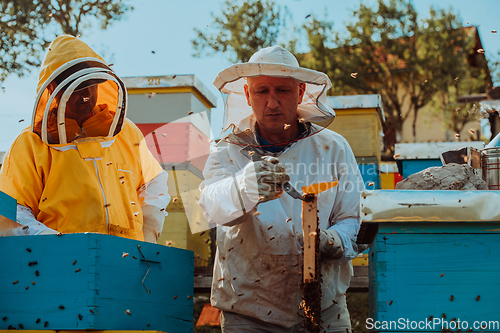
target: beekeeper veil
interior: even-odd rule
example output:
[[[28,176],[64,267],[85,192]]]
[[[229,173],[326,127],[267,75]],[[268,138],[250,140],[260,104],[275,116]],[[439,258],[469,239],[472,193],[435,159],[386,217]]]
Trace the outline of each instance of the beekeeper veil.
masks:
[[[97,53],[92,50],[88,45],[79,39],[68,35],[63,35],[55,39],[50,45],[43,62],[40,72],[31,128],[46,144],[53,145],[67,144],[91,138],[99,140],[111,139],[122,129],[126,113],[126,90],[122,81]]]
[[[326,74],[316,71],[300,67],[295,57],[287,50],[278,45],[262,49],[254,54],[247,63],[241,63],[235,64],[220,72],[214,80],[214,85],[221,91],[225,104],[223,131],[222,137],[226,139],[233,137],[246,131],[250,133],[254,132],[255,120],[251,106],[248,105],[243,86],[247,83],[247,78],[261,76],[267,76],[283,78],[291,78],[297,81],[297,84],[305,83],[305,91],[302,101],[297,108],[298,121],[307,125],[311,122],[321,125],[308,126],[305,137],[316,133],[324,127],[329,125],[335,116],[334,112],[326,103],[326,92],[331,86],[331,82]]]

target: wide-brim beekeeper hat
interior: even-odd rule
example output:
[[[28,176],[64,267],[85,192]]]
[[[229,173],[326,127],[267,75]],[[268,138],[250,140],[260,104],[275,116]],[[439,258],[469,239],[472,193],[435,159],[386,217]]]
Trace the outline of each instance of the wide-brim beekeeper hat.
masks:
[[[230,130],[234,133],[242,132],[252,127],[252,109],[247,102],[244,90],[247,77],[268,76],[284,78],[292,78],[301,83],[305,83],[306,87],[303,99],[297,110],[298,117],[303,121],[316,122],[327,122],[335,117],[335,111],[326,105],[326,92],[331,86],[331,82],[326,74],[299,66],[297,59],[287,50],[280,46],[272,46],[260,50],[251,57],[248,62],[235,64],[221,71],[214,80],[215,87],[221,91],[225,103],[223,132]]]

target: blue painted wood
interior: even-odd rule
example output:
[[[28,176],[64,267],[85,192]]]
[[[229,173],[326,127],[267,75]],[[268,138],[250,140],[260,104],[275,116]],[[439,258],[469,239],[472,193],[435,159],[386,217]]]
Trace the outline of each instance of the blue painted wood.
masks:
[[[13,221],[16,221],[17,211],[17,200],[3,192],[0,191],[0,215],[1,215]]]
[[[379,223],[378,234],[409,233],[413,234],[418,233],[430,234],[447,233],[457,233],[470,234],[477,233],[481,234],[488,233],[500,233],[500,224],[496,222],[412,222],[408,223],[402,222],[396,222],[392,223]]]
[[[438,159],[416,159],[412,160],[402,160],[402,173],[403,179],[407,178],[410,175],[421,171],[430,167],[438,167],[442,166],[442,162]]]
[[[363,164],[359,163],[358,166],[366,188],[371,190],[380,189],[380,176],[377,164]],[[372,183],[374,184],[370,186],[371,182]]]
[[[0,318],[8,317],[0,322],[0,329],[6,329],[11,325],[18,328],[21,323],[26,330],[44,329],[57,330],[82,329],[105,330],[156,330],[166,332],[184,332],[193,330],[193,288],[194,260],[192,251],[174,248],[107,235],[93,234],[66,234],[61,236],[52,235],[42,236],[7,237],[0,238],[0,252],[16,254],[0,258]],[[141,246],[142,253],[148,261],[147,266],[137,246]],[[147,293],[142,281],[148,271],[148,265],[150,269],[143,283],[151,293]]]
[[[399,322],[401,318],[409,320],[406,324],[413,322],[426,322],[432,315],[437,324],[430,329],[409,330],[402,326],[394,326],[400,329],[372,330],[379,332],[406,332],[415,331],[442,332],[442,328],[436,320],[447,321],[450,326],[453,318],[459,319],[462,326],[466,323],[470,329],[475,321],[491,321],[499,324],[496,328],[481,330],[474,329],[474,332],[482,331],[487,332],[500,331],[500,308],[497,303],[500,296],[500,234],[484,230],[488,224],[491,229],[500,227],[498,222],[481,224],[475,223],[462,223],[464,228],[457,228],[459,224],[440,223],[440,228],[436,228],[436,223],[426,223],[429,233],[422,232],[414,233],[400,231],[412,223],[381,223],[378,234],[370,251],[369,273],[370,279],[370,318],[381,323]],[[446,226],[450,227],[449,233],[442,233]],[[419,228],[423,227],[423,223],[414,223]],[[468,331],[461,326],[463,332]]]

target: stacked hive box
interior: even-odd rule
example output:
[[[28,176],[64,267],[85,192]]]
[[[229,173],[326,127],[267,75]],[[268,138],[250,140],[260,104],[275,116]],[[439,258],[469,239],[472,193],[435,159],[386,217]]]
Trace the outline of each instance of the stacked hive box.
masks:
[[[129,97],[128,116],[141,130],[145,137],[148,147],[155,157],[169,174],[168,187],[172,200],[167,208],[168,214],[159,243],[191,250],[195,252],[195,265],[207,265],[209,256],[208,233],[203,234],[200,238],[200,231],[209,228],[203,223],[204,219],[197,203],[198,195],[198,187],[203,179],[202,172],[210,147],[210,111],[216,104],[216,97],[193,75],[172,75],[170,76],[138,77],[123,78],[125,83]]]
[[[381,140],[382,128],[382,124],[385,120],[380,95],[352,95],[350,96],[343,96],[327,97],[327,104],[335,110],[336,114],[336,119],[327,127],[330,129],[342,135],[349,143],[357,160],[366,187],[370,189],[375,189],[380,188],[379,168],[381,157],[381,150],[382,144]]]

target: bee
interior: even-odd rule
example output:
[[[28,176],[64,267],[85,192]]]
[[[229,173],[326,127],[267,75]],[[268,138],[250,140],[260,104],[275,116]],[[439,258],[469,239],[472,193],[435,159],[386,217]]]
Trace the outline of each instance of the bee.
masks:
[[[128,308],[125,312],[126,314],[131,315],[130,309],[129,311]]]
[[[428,320],[431,321],[433,320],[433,316],[431,315]]]
[[[288,130],[286,129],[290,128],[291,125],[289,124],[284,124],[284,130]]]
[[[176,294],[173,299],[175,299],[173,300],[177,299],[178,296]]]
[[[131,204],[131,205],[135,205],[136,203],[132,201]]]
[[[288,222],[292,220],[293,219],[289,218],[285,221]]]
[[[392,305],[393,303],[392,299],[389,303],[389,305]]]
[[[460,138],[460,134],[458,133],[456,133],[455,136],[455,138],[458,138],[456,139]]]
[[[29,286],[28,286],[24,289],[28,290],[29,288]]]
[[[269,230],[273,228],[273,226],[269,226],[267,230]]]
[[[356,72],[350,74],[352,78],[356,78],[358,73]]]
[[[29,262],[28,265],[29,266],[37,265],[38,264],[37,261],[31,261],[33,262]]]
[[[474,299],[477,301],[481,300],[480,299],[480,295],[479,295]]]
[[[74,260],[73,263],[74,266],[77,262],[77,260]]]
[[[195,112],[191,111],[187,114],[190,115],[191,115]]]
[[[59,308],[59,309],[63,310],[61,309],[65,309],[66,308],[62,305],[60,305]]]
[[[316,236],[317,234],[318,233],[314,231],[309,233],[309,237]]]
[[[286,271],[286,267],[285,269],[281,270],[280,274],[282,274]]]
[[[88,310],[93,314],[95,312],[91,309]]]
[[[205,242],[207,245],[209,243],[210,239],[208,237]]]
[[[124,258],[128,256],[130,254],[128,253],[123,252],[122,257]]]
[[[189,300],[194,296],[188,296],[187,299]],[[149,325],[148,324],[148,326],[149,326]]]
[[[241,293],[236,296],[239,296],[240,297],[244,295],[245,294]]]
[[[171,246],[172,245],[172,241],[166,241],[166,246]]]
[[[266,314],[269,315],[270,315],[272,311],[271,310]]]
[[[31,252],[32,251],[31,248],[26,248],[26,251]]]
[[[33,281],[30,282],[32,283],[30,284],[35,285],[35,282]]]
[[[236,280],[237,278],[238,277],[233,277],[233,280]]]
[[[453,301],[454,300],[454,296],[452,295],[451,294],[450,301]]]
[[[78,317],[80,321],[84,318],[83,317],[81,314],[78,314]]]
[[[274,236],[269,239],[272,240],[276,238]]]
[[[484,54],[485,52],[485,50],[481,48],[480,47],[477,51],[477,53]]]
[[[373,182],[370,182],[369,181],[368,186],[372,186],[376,183]]]
[[[137,257],[135,256],[133,256],[133,259],[137,259]]]
[[[392,157],[395,159],[396,159],[401,156],[400,155],[400,154],[396,154]]]
[[[59,127],[60,126],[64,125],[64,122],[59,123]]]
[[[234,248],[235,247],[230,247],[228,250],[228,252],[232,251]]]
[[[443,312],[442,316],[445,320],[446,318],[446,314],[444,313]]]
[[[252,215],[257,216],[261,214],[261,213],[257,211]]]
[[[107,166],[112,165],[112,162],[108,162],[110,163],[107,163]]]
[[[206,232],[204,231],[200,233],[200,237],[201,236]]]
[[[337,317],[339,321],[340,317],[340,312]]]
[[[80,271],[82,270],[79,268],[75,270],[75,274],[76,273]]]
[[[164,137],[166,137],[166,133],[162,133],[160,134]]]
[[[252,156],[256,153],[253,151],[249,151],[249,155]]]
[[[259,280],[261,279],[257,279],[253,281],[256,282],[256,283],[261,281]]]
[[[108,203],[103,206],[106,208],[110,206],[112,205],[109,203]]]
[[[17,280],[13,282],[14,285],[18,283],[20,281]]]
[[[442,277],[446,274],[443,273],[439,276]]]
[[[41,320],[39,317],[36,321],[37,324],[41,322]]]

